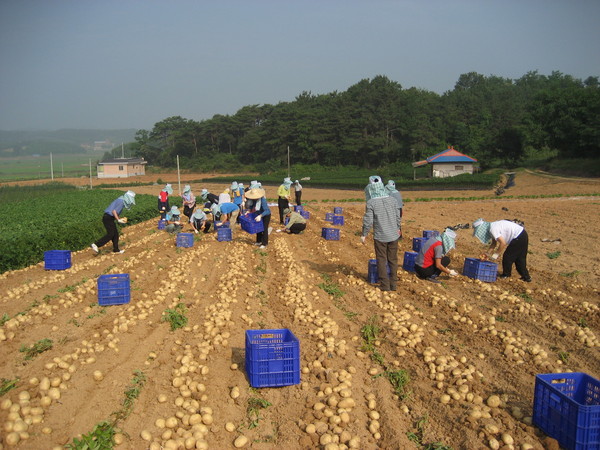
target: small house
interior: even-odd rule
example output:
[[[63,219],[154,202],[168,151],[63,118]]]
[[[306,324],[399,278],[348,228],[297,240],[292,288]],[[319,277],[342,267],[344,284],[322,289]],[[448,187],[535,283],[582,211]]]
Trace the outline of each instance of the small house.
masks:
[[[145,165],[148,163],[142,158],[116,158],[97,163],[97,178],[125,178],[135,176],[145,175]]]
[[[415,168],[424,166],[428,164],[430,165],[430,176],[442,178],[460,175],[465,173],[474,174],[474,165],[478,162],[477,159],[473,158],[459,152],[452,147],[448,147],[447,149],[435,155],[429,157],[425,160],[412,163],[412,166]]]

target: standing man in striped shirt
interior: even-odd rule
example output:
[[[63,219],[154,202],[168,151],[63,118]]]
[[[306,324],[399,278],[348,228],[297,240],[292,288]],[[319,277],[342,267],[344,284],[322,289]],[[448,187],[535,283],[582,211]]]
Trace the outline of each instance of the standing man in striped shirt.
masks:
[[[398,241],[400,237],[400,212],[397,201],[389,196],[382,181],[380,176],[371,176],[365,190],[368,199],[363,221],[361,241],[364,245],[369,231],[373,228],[374,245],[381,291],[395,291],[397,287],[398,249]],[[391,273],[389,277],[387,269],[388,263]]]

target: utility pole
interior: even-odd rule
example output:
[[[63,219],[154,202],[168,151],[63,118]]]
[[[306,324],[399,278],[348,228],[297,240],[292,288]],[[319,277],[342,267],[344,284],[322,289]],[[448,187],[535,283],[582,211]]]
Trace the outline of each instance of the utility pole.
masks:
[[[92,172],[91,157],[89,160],[89,171],[90,185],[90,189],[92,189]]]
[[[287,148],[287,168],[288,166],[287,176],[290,177],[290,150],[288,145]]]
[[[179,155],[177,155],[177,165],[178,183],[179,195],[181,195],[181,189],[180,172],[179,159]]]
[[[54,181],[53,164],[53,156],[51,151],[50,156],[51,173],[51,177],[52,181]]]

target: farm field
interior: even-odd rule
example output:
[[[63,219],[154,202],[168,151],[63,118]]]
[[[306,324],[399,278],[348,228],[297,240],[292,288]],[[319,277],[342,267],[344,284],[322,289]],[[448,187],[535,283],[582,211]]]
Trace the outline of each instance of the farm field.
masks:
[[[2,165],[0,169],[0,182],[6,182],[11,180],[27,178],[38,178],[37,183],[41,179],[51,178],[51,164],[49,155],[33,156],[3,157],[0,161]],[[86,153],[79,154],[54,154],[52,164],[54,172],[54,177],[56,181],[62,181],[66,178],[84,177],[84,181],[89,174],[89,161],[91,158],[93,174],[96,174],[96,163],[102,156],[102,154]],[[89,177],[87,182],[89,185]]]
[[[359,240],[364,204],[340,201],[361,196],[361,191],[305,190],[311,217],[304,235],[294,236],[273,232],[267,250],[256,250],[252,236],[235,227],[233,242],[217,242],[215,233],[204,235],[190,248],[175,247],[175,237],[156,229],[156,219],[123,228],[124,255],[113,255],[108,244],[97,257],[89,249],[73,253],[73,267],[63,271],[44,271],[43,263],[0,275],[0,364],[0,379],[17,380],[16,387],[0,396],[1,448],[39,449],[61,448],[103,421],[115,420],[121,449],[168,448],[320,448],[401,449],[558,448],[531,423],[535,374],[574,371],[600,378],[599,230],[600,196],[600,181],[578,181],[521,173],[506,194],[513,197],[473,201],[411,201],[405,204],[400,259],[423,230],[437,230],[475,220],[519,219],[525,222],[530,238],[529,266],[533,283],[513,279],[484,283],[461,276],[434,285],[400,269],[398,291],[383,293],[366,281],[368,260],[375,256],[370,236],[364,247]],[[300,341],[301,384],[286,387],[251,389],[244,368],[244,330],[289,328]],[[130,304],[98,307],[96,277],[111,273],[128,273],[132,279]],[[460,230],[450,266],[461,273],[464,258],[480,255],[482,248],[467,230]],[[327,241],[320,237],[325,215],[336,205],[345,208],[340,241]],[[493,197],[493,191],[409,192],[403,194],[409,200],[428,197]],[[173,331],[162,318],[166,309],[174,311],[183,302],[188,323]],[[136,187],[139,194],[158,194],[158,186]],[[35,353],[34,343],[52,341],[52,348]],[[216,193],[224,185],[192,186],[197,194],[203,186]],[[514,197],[561,194],[561,198],[518,198]],[[177,175],[160,175],[176,187]],[[277,208],[272,208],[274,227],[278,224]],[[267,197],[275,197],[275,188],[267,187]],[[194,180],[203,175],[185,175]]]

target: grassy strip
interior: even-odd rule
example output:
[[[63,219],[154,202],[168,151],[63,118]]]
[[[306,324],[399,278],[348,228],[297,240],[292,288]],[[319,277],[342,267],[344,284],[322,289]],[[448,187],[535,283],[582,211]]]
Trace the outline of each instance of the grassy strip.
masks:
[[[72,443],[65,445],[65,448],[73,450],[111,450],[115,445],[115,436],[118,432],[116,427],[118,422],[126,419],[131,413],[135,401],[139,396],[146,381],[146,376],[142,371],[136,370],[134,376],[125,393],[122,408],[111,414],[115,418],[111,421],[103,421],[97,424],[92,431],[84,435],[80,438],[74,438]]]
[[[321,276],[325,282],[316,285],[323,290],[328,294],[336,298],[342,297],[346,293],[341,290],[338,284],[332,281],[331,277],[328,274],[322,273]]]
[[[9,379],[2,378],[0,382],[0,396],[2,396],[8,392],[16,387],[19,380],[18,376],[17,378],[13,380]]]
[[[36,342],[36,343],[29,347],[24,345],[20,347],[20,352],[25,353],[24,360],[32,360],[35,356],[53,348],[53,340],[46,338]]]
[[[398,370],[393,370],[387,365],[383,356],[377,349],[380,334],[382,329],[379,325],[379,316],[372,316],[368,321],[361,329],[361,333],[363,340],[363,345],[361,349],[370,353],[371,359],[379,364],[383,367],[384,372],[373,376],[373,380],[379,377],[386,377],[392,386],[395,394],[402,400],[407,399],[412,393],[409,387],[410,377],[407,371],[402,369]],[[427,421],[426,415],[416,423],[417,432],[406,432],[407,437],[419,448],[423,450],[451,450],[451,448],[439,442],[428,444],[423,444],[423,426]]]
[[[161,322],[169,322],[170,324],[171,331],[184,327],[187,323],[188,319],[185,315],[187,309],[184,303],[180,303],[173,309],[167,309],[165,310],[161,319]]]

